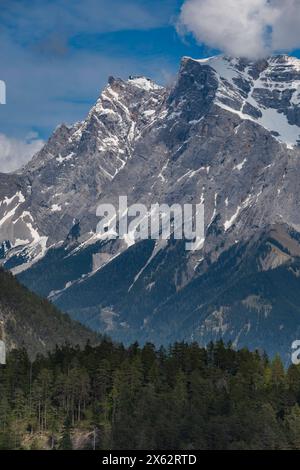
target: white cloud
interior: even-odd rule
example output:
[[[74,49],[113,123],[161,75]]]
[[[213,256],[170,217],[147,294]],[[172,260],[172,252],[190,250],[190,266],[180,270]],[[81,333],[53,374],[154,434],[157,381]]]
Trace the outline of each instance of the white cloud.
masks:
[[[180,16],[179,27],[184,30],[192,33],[200,43],[204,43],[213,48],[219,49],[229,55],[256,58],[265,56],[275,51],[291,50],[300,46],[300,7],[299,0],[186,0],[183,5]]]
[[[300,5],[299,0],[277,0],[272,2],[276,4],[277,10],[281,13],[277,15],[276,20],[273,25],[273,48],[281,50],[288,50],[298,48],[300,45],[300,30],[299,26],[300,22]]]
[[[14,138],[10,138],[4,134],[0,134],[0,173],[8,173],[14,171],[18,169],[28,162],[36,152],[40,150],[44,143],[35,133],[31,133],[25,140],[19,140]]]

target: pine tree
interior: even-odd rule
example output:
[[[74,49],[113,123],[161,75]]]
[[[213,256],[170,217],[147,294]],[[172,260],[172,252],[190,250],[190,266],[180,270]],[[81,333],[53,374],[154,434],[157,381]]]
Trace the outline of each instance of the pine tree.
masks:
[[[69,419],[67,419],[64,424],[63,430],[62,433],[62,437],[59,444],[59,449],[62,450],[71,450],[73,449],[71,437],[71,428]]]

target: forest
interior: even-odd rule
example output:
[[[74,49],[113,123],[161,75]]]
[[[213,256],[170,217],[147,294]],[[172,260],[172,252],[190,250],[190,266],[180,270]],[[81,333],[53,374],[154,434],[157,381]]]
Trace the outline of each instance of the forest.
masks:
[[[83,349],[66,345],[57,348],[46,356],[37,356],[34,361],[30,360],[25,349],[14,350],[9,353],[6,366],[0,366],[0,449],[56,450],[79,449],[119,450],[126,449],[160,450],[245,449],[300,449],[300,367],[292,365],[286,370],[278,356],[271,361],[266,355],[244,349],[236,351],[230,345],[224,345],[221,341],[203,348],[196,344],[177,343],[166,349],[157,349],[151,344],[141,346],[134,344],[128,348],[104,338],[95,348],[88,343]]]

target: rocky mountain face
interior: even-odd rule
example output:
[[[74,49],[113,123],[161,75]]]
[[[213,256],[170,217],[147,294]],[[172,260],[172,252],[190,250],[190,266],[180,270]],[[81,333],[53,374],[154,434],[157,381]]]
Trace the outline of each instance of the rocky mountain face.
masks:
[[[132,77],[126,81],[112,78],[85,120],[70,127],[63,125],[56,130],[45,146],[19,174],[0,175],[0,257],[5,267],[12,270],[31,289],[49,298],[75,318],[122,341],[151,341],[159,344],[181,339],[203,343],[220,338],[232,341],[235,345],[264,348],[271,354],[279,352],[288,358],[291,344],[297,338],[300,321],[300,269],[300,192],[298,186],[300,171],[300,61],[288,56],[278,56],[256,62],[222,57],[200,60],[183,58],[177,79],[170,88],[162,88],[146,78]],[[155,203],[198,203],[204,200],[206,237],[199,251],[187,252],[183,241],[138,241],[134,232],[123,240],[107,240],[96,233],[96,207],[105,201],[117,206],[119,195],[128,195],[128,204],[143,203],[148,207]]]

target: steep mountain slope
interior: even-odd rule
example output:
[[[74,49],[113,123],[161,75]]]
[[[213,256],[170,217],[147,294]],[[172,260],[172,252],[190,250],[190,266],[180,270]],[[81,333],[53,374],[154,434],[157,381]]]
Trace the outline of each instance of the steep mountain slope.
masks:
[[[103,331],[128,344],[138,339],[142,342],[151,341],[159,345],[178,340],[192,341],[196,340],[203,344],[221,338],[233,342],[235,346],[249,345],[253,348],[264,349],[271,355],[280,352],[287,362],[290,356],[292,342],[299,337],[300,331],[299,317],[300,313],[300,254],[299,235],[286,226],[279,225],[258,234],[248,242],[238,243],[221,255],[215,263],[208,258],[203,258],[195,269],[189,266],[190,260],[183,243],[171,242],[154,257],[153,253],[154,241],[139,242],[92,275],[75,283],[62,292],[52,292],[51,297],[62,310],[68,311],[75,318],[85,322],[92,329]],[[21,275],[21,280],[45,295],[53,286],[52,282],[60,283],[55,266],[58,258],[48,252],[48,257]],[[53,264],[52,276],[43,277],[41,272]],[[65,252],[67,264],[71,258],[74,268],[76,256],[68,257]]]
[[[114,337],[127,341],[138,339],[166,343],[177,338],[196,339],[203,342],[223,335],[239,346],[264,347],[272,354],[279,349],[288,355],[292,333],[297,334],[298,316],[298,298],[291,303],[291,291],[298,286],[298,276],[300,219],[298,182],[300,174],[300,61],[287,56],[277,56],[256,62],[220,57],[203,60],[183,58],[178,76],[172,87],[165,89],[144,78],[131,78],[127,81],[112,78],[85,121],[70,127],[60,126],[46,145],[19,174],[1,175],[0,198],[0,232],[3,245],[0,254],[6,267],[18,274],[22,282],[43,295],[48,296],[62,308],[94,328],[107,331]],[[138,242],[134,231],[123,240],[109,241],[96,234],[98,204],[106,202],[118,206],[119,195],[128,195],[128,203],[142,202],[149,207],[154,203],[197,203],[205,201],[206,238],[200,251],[187,252],[183,242]],[[281,288],[282,277],[288,285]]]
[[[46,300],[40,298],[19,284],[15,278],[10,274],[0,269],[0,320],[1,338],[6,344],[7,350],[24,347],[32,357],[39,353],[44,353],[55,348],[56,345],[61,345],[67,342],[71,344],[84,346],[88,340],[95,344],[100,338],[95,334],[78,323],[74,322],[66,315],[62,314],[59,310]]]
[[[147,80],[135,79],[125,82],[111,78],[108,85],[91,111],[86,120],[71,127],[63,125],[57,128],[47,144],[33,159],[20,175],[0,176],[0,220],[1,240],[9,240],[14,251],[24,254],[27,260],[37,259],[45,254],[46,248],[54,243],[63,242],[78,219],[83,233],[88,233],[96,227],[96,207],[104,187],[114,179],[132,155],[133,143],[152,121],[153,115],[148,108],[159,107],[164,94],[164,89]]]

